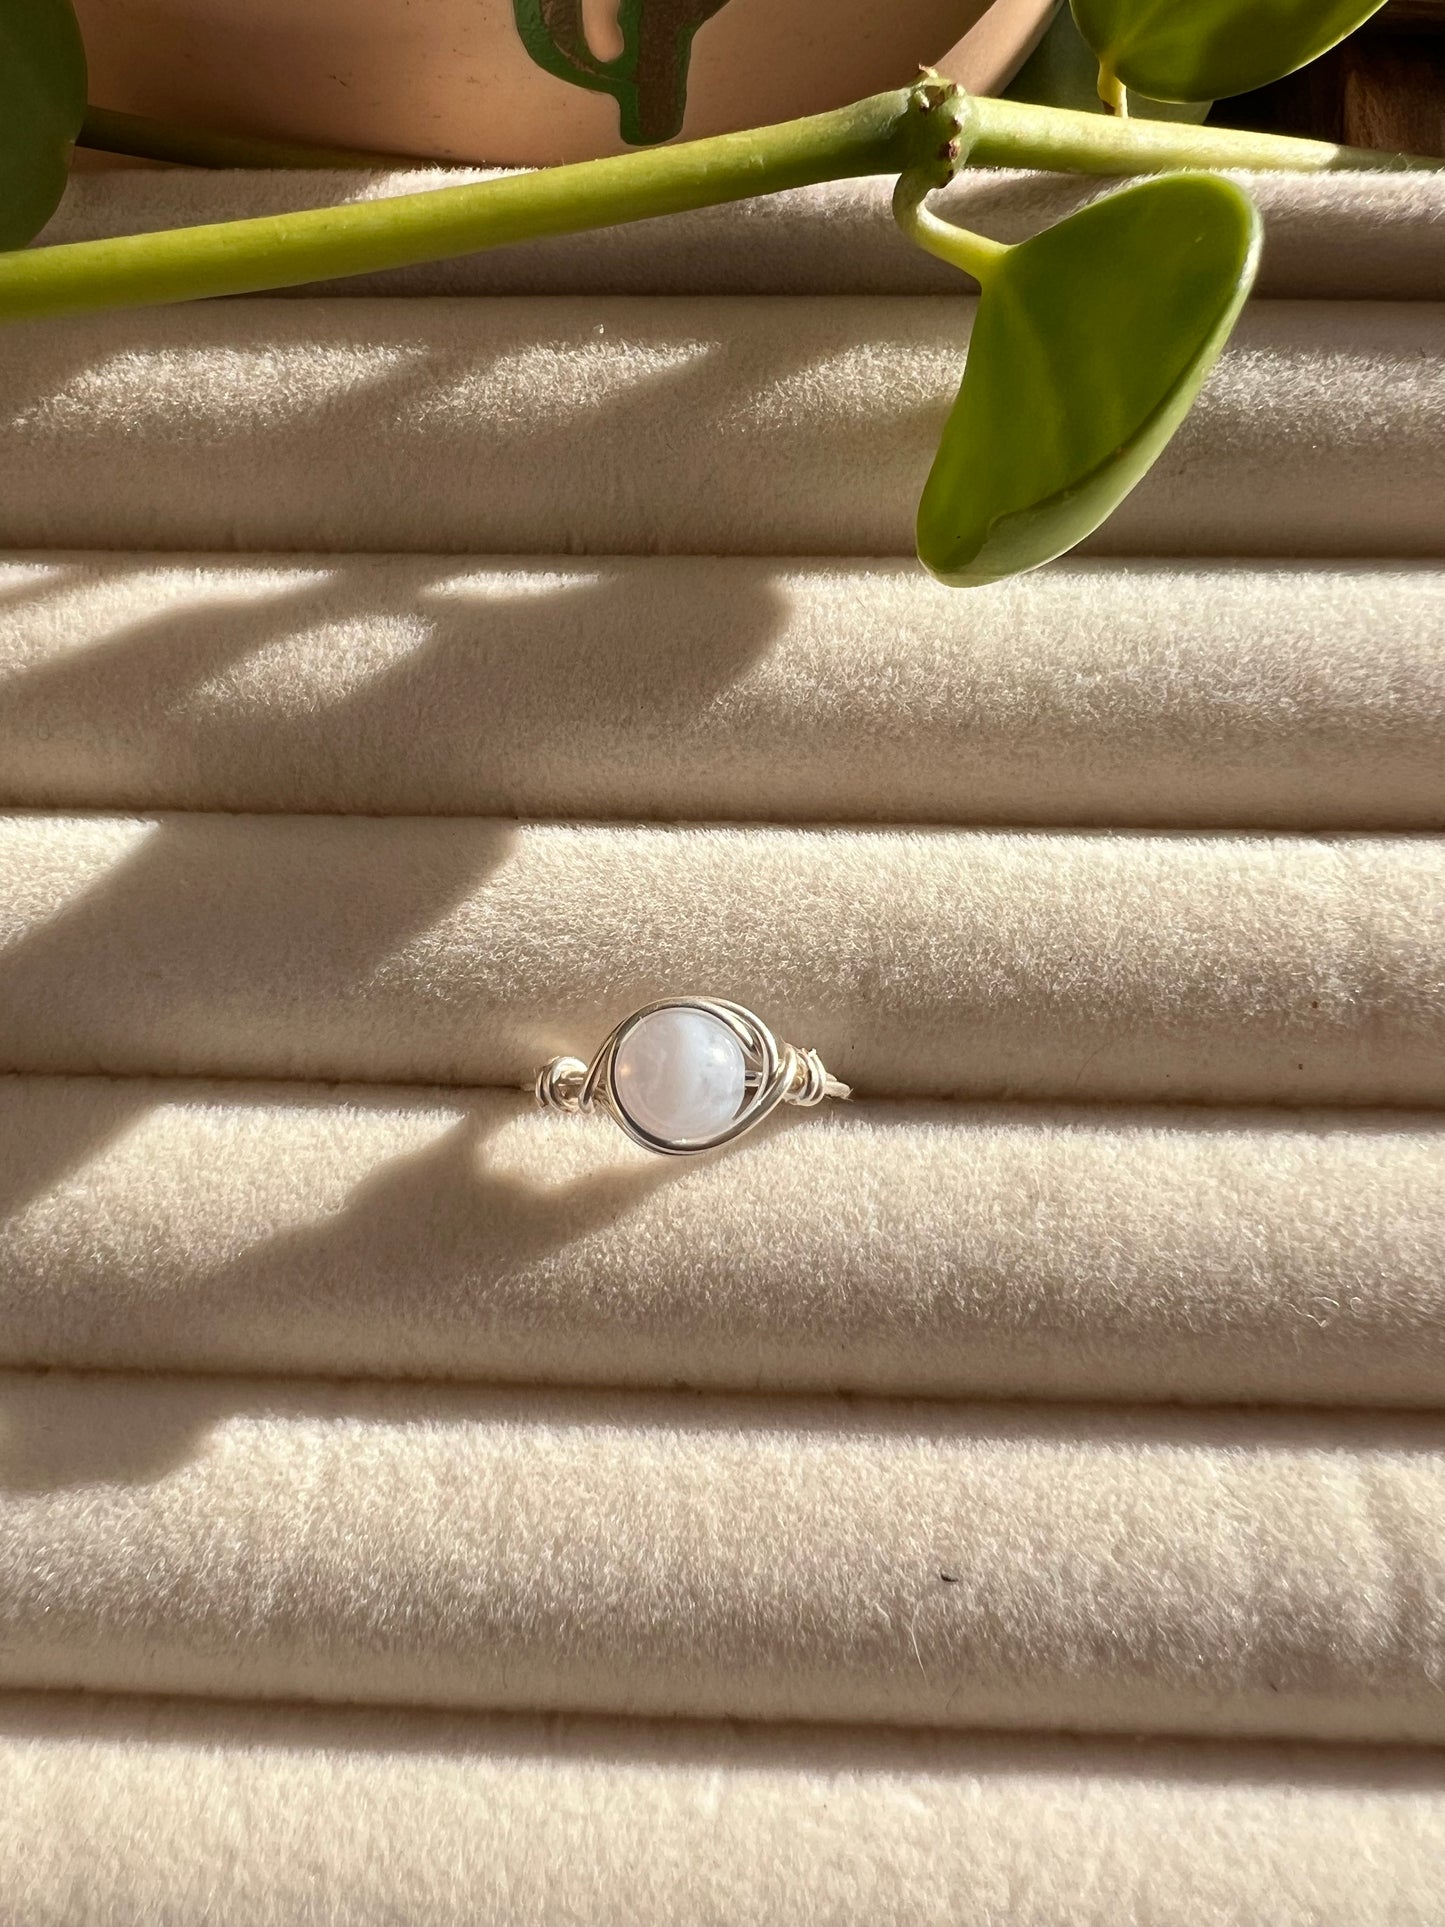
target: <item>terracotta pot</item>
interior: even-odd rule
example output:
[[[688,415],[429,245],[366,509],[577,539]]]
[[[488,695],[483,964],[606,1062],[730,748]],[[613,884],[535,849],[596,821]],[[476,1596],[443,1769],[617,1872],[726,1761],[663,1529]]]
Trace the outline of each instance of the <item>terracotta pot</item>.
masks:
[[[931,0],[521,0],[533,51],[523,41],[513,0],[76,0],[91,62],[90,98],[100,105],[228,131],[451,159],[537,165],[613,153],[680,133],[693,138],[817,111],[908,81],[921,64],[940,65],[980,92],[998,83],[1029,50],[1053,4],[1048,0]],[[558,76],[593,69],[622,50],[633,63],[632,77],[611,77],[616,97]]]

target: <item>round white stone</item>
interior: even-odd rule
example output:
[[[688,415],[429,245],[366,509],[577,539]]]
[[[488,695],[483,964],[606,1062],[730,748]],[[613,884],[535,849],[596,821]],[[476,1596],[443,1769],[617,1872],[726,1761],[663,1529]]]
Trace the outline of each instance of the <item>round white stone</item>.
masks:
[[[743,1048],[730,1029],[716,1017],[702,1010],[668,1008],[641,1018],[624,1037],[614,1057],[613,1078],[618,1099],[631,1120],[653,1136],[673,1142],[710,1138],[725,1129],[739,1114],[746,1099],[746,1063]]]

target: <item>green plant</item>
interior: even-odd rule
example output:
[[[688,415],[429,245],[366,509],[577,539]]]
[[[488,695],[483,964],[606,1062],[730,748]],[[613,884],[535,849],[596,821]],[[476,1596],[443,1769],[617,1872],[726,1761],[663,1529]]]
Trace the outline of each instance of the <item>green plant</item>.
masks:
[[[1101,95],[1107,100],[1118,82],[1152,99],[1171,102],[1206,101],[1250,91],[1310,63],[1346,37],[1382,6],[1385,0],[1070,0],[1075,20],[1100,63]]]
[[[1434,165],[1311,142],[973,97],[931,74],[908,88],[802,121],[488,182],[275,217],[66,246],[24,248],[54,208],[73,139],[198,161],[298,164],[299,151],[169,130],[94,110],[84,118],[84,63],[68,0],[0,0],[0,238],[0,321],[258,291],[438,259],[505,243],[641,219],[846,176],[895,174],[899,223],[920,244],[976,279],[982,292],[963,379],[919,507],[919,556],[945,582],[975,584],[1034,567],[1064,552],[1103,522],[1163,449],[1228,337],[1256,273],[1258,215],[1240,187],[1192,170]],[[1185,97],[1295,67],[1374,8],[1293,0],[1073,0],[1078,23],[1101,61],[1105,95],[1126,85]],[[1010,248],[936,218],[926,197],[968,165],[1056,168],[1100,175],[1165,174],[1103,198],[1032,239]],[[685,46],[712,0],[664,0],[649,16],[671,35],[647,56],[641,38],[591,81],[634,105],[639,129],[660,127],[676,107]],[[546,39],[549,60],[585,63],[579,9],[569,0],[516,0]],[[642,25],[637,6],[623,14],[624,30]]]
[[[917,546],[924,564],[945,583],[969,587],[1007,576],[1063,553],[1094,530],[1147,470],[1183,418],[1235,321],[1254,277],[1260,242],[1258,211],[1234,184],[1207,175],[1179,174],[1143,183],[1106,197],[1022,244],[978,254],[959,248],[957,230],[933,221],[921,232],[916,211],[903,205],[899,215],[934,251],[974,274],[983,290],[963,382],[920,501]]]
[[[1211,102],[1165,103],[1125,91],[1122,102],[1105,103],[1100,94],[1101,75],[1098,57],[1082,36],[1067,0],[1055,0],[1055,12],[1038,44],[1003,91],[1007,98],[1040,104],[1103,113],[1120,104],[1128,111],[1149,119],[1175,119],[1202,122],[1207,116]]]
[[[25,5],[0,4],[0,247],[13,248],[26,244],[52,216],[64,187],[72,148],[80,132],[86,104],[85,50],[69,0],[25,0]]]

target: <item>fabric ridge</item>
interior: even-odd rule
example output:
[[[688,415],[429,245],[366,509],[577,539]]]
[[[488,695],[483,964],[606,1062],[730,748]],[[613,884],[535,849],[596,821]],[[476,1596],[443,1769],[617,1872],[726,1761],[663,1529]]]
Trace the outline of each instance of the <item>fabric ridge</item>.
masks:
[[[0,419],[0,527],[11,547],[531,554],[912,555],[917,500],[961,376],[973,302],[929,296],[346,299],[253,299],[46,322],[8,335]],[[1366,301],[1253,303],[1180,432],[1149,476],[1086,547],[1099,555],[1438,557],[1445,506],[1445,304]]]
[[[406,557],[112,555],[90,552],[0,562],[0,807],[900,823],[1425,830],[1445,829],[1445,573],[1437,563],[1074,562],[959,597],[908,563],[673,557],[502,558],[481,563]],[[428,717],[426,756],[415,754],[416,716]]]
[[[519,1094],[142,1079],[0,1078],[0,1165],[9,1175],[0,1242],[0,1366],[423,1378],[882,1395],[1430,1407],[1438,1401],[1445,1136],[1438,1113],[859,1103],[777,1124],[716,1160],[658,1165],[600,1122],[542,1117]]]

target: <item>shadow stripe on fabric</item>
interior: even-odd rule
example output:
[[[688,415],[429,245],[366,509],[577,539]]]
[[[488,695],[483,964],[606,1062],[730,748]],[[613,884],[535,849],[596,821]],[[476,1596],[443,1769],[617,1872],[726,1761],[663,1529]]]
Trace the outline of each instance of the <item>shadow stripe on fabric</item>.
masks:
[[[6,332],[0,426],[0,540],[6,547],[460,553],[912,555],[916,505],[959,380],[973,304],[961,298],[738,297],[728,299],[240,300],[54,321]],[[1264,302],[1250,307],[1190,416],[1154,470],[1089,544],[1096,554],[1440,557],[1445,511],[1445,307],[1434,304]]]
[[[717,1158],[688,1163],[653,1159],[601,1122],[542,1116],[517,1094],[38,1077],[0,1079],[0,1364],[28,1366],[395,1377],[902,1395],[1439,1406],[1445,1385],[1445,1114],[858,1105],[782,1122]]]
[[[880,831],[537,825],[471,820],[179,815],[138,818],[18,814],[0,817],[0,1070],[35,1072],[169,1073],[522,1086],[557,1051],[591,1051],[619,1018],[655,996],[721,994],[752,1007],[866,1096],[1425,1106],[1445,1102],[1445,838]]]
[[[464,562],[408,557],[165,557],[89,553],[0,561],[0,803],[8,806],[650,819],[1426,829],[1445,827],[1445,565],[1074,562],[963,596],[941,588],[911,564],[665,557]]]

